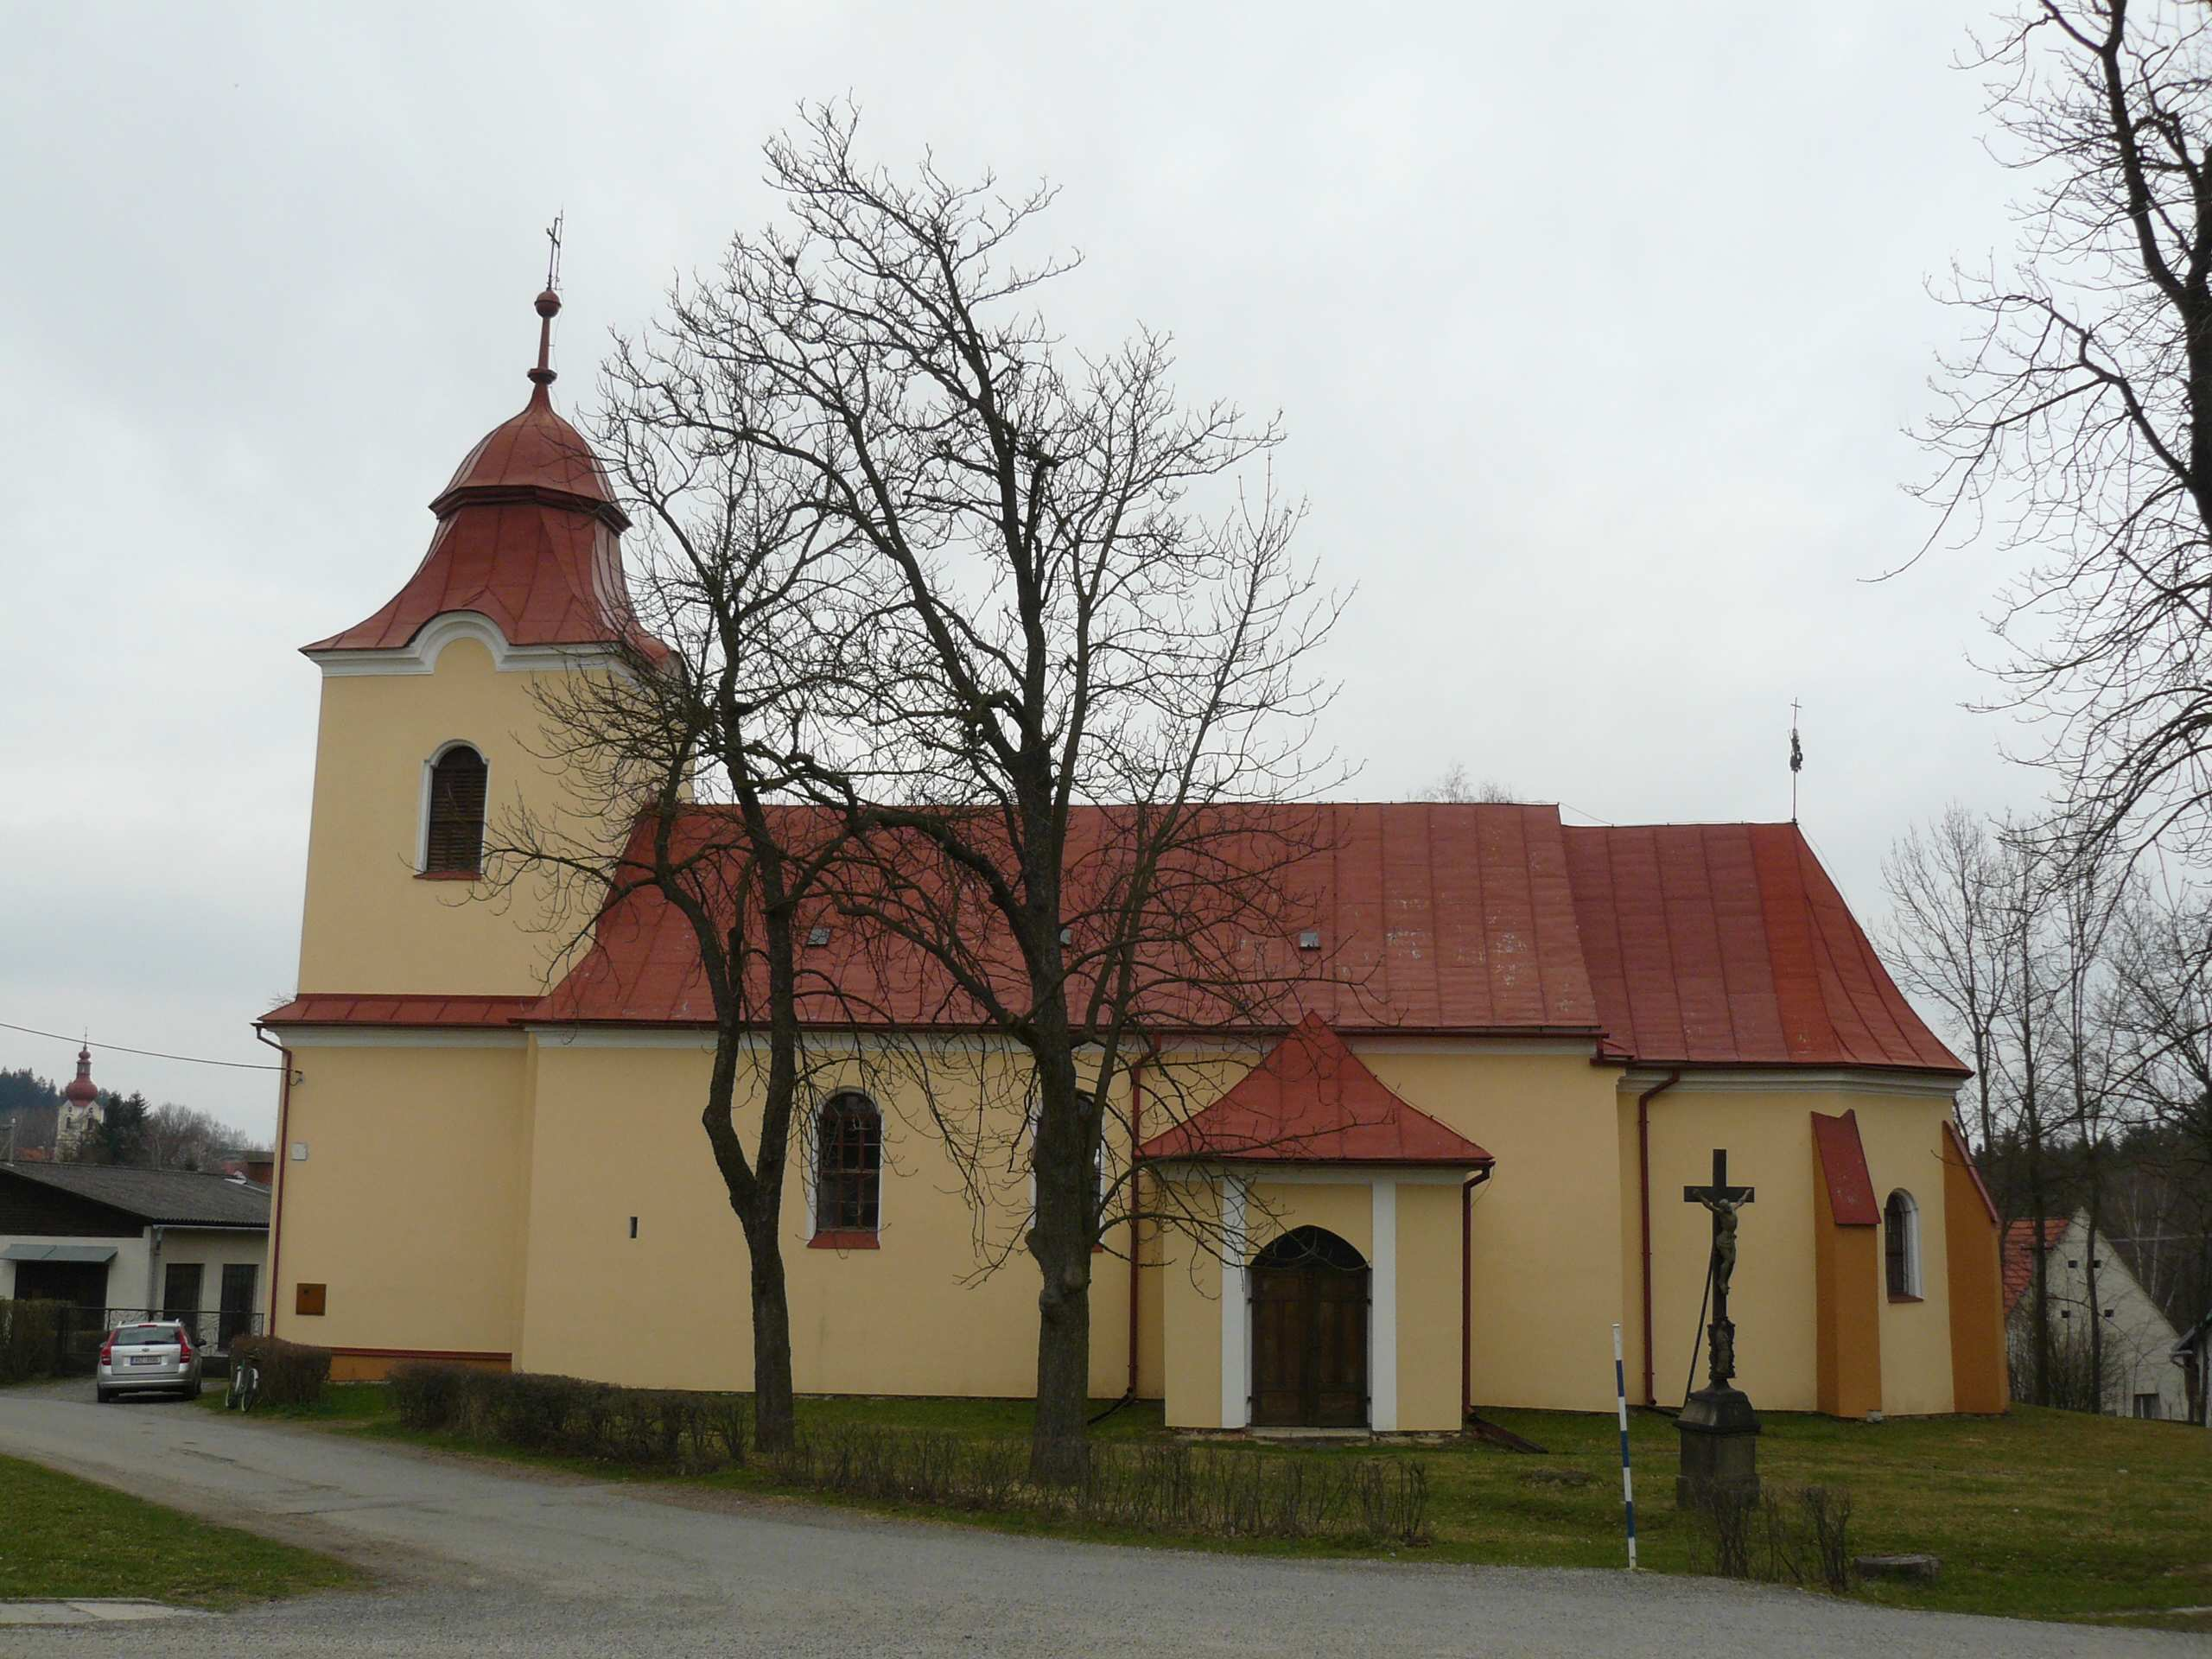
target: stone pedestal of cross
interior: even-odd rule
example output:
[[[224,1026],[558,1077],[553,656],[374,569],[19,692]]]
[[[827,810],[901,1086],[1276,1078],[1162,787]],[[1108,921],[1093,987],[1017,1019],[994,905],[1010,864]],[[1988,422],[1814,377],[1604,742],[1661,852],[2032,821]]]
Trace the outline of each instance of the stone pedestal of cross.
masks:
[[[1760,1425],[1747,1397],[1731,1382],[1735,1371],[1735,1328],[1729,1313],[1729,1287],[1737,1261],[1739,1217],[1744,1206],[1755,1201],[1755,1189],[1729,1184],[1726,1149],[1714,1149],[1711,1184],[1683,1187],[1684,1202],[1703,1205],[1712,1214],[1712,1240],[1709,1267],[1713,1315],[1707,1326],[1708,1383],[1688,1395],[1676,1424],[1681,1438],[1681,1470],[1677,1482],[1677,1507],[1703,1506],[1724,1493],[1755,1502],[1760,1491],[1755,1457]]]

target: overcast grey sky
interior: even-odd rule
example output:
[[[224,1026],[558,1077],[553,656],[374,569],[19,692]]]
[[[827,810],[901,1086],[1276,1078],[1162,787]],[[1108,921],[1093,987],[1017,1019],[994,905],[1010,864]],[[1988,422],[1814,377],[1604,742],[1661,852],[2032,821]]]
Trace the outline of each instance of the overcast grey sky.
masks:
[[[11,475],[0,510],[0,1021],[243,1062],[263,1060],[248,1021],[294,986],[318,677],[296,647],[366,615],[410,573],[433,528],[425,505],[476,437],[523,404],[548,219],[568,213],[556,398],[574,413],[608,330],[643,321],[667,282],[769,214],[757,148],[800,99],[851,94],[875,156],[1058,181],[1052,232],[1088,260],[1050,303],[1075,341],[1110,342],[1139,318],[1179,334],[1183,387],[1284,411],[1283,480],[1313,503],[1302,546],[1358,595],[1330,656],[1345,685],[1327,734],[1364,765],[1362,796],[1409,794],[1451,764],[1611,823],[1786,817],[1788,703],[1804,702],[1803,823],[1864,918],[1881,910],[1878,861],[1891,839],[1955,797],[1991,807],[2031,798],[2037,780],[1999,759],[2006,728],[1961,706],[1986,688],[1966,659],[2004,569],[1987,553],[1951,553],[1878,586],[1929,528],[1899,485],[1923,465],[1902,430],[1923,410],[1933,353],[1958,325],[1923,292],[1928,276],[2011,248],[2007,179],[1985,156],[1979,86],[1948,66],[1986,7],[1927,0],[1859,4],[1082,6],[61,6],[6,0],[0,69],[0,417]],[[273,1078],[105,1054],[96,1076],[272,1132]],[[0,1032],[0,1064],[66,1076],[74,1046]]]

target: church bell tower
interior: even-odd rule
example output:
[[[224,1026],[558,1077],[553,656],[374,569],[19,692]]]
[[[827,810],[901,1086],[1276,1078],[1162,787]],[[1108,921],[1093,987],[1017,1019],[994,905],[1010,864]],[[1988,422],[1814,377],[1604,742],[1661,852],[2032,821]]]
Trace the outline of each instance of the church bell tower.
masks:
[[[620,537],[627,524],[597,456],[552,404],[551,324],[562,304],[550,286],[536,299],[540,339],[526,406],[476,442],[429,506],[436,523],[424,558],[390,601],[363,621],[302,648],[323,675],[298,986],[302,994],[526,995],[543,988],[547,969],[575,930],[530,876],[495,893],[483,868],[486,842],[518,808],[576,830],[582,808],[545,761],[537,690],[548,676],[613,671],[618,646],[664,654],[636,620],[623,575]]]

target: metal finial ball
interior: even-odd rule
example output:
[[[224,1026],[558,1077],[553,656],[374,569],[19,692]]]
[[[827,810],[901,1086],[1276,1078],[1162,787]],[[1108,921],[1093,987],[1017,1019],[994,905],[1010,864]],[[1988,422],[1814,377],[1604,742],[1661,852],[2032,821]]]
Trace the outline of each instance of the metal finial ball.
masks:
[[[535,304],[536,312],[543,318],[550,319],[557,314],[561,308],[561,302],[556,294],[550,288],[537,296]]]

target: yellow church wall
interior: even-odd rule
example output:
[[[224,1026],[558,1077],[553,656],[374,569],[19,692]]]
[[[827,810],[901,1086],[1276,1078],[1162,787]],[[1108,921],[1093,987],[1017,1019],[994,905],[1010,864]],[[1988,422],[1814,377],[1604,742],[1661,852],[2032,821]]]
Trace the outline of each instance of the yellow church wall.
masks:
[[[749,1386],[752,1365],[748,1255],[699,1123],[711,1060],[704,1046],[565,1045],[558,1035],[541,1040],[530,1185],[531,1238],[519,1366],[663,1387],[717,1389]],[[822,1091],[862,1086],[883,1110],[885,1159],[878,1249],[810,1249],[808,1158],[798,1146],[787,1166],[783,1233],[796,1385],[802,1392],[1027,1396],[1035,1389],[1038,1276],[1017,1236],[1027,1201],[1026,1174],[1002,1180],[982,1245],[957,1173],[927,1121],[924,1100],[910,1082],[857,1069],[819,1079]],[[1127,1386],[1128,1271],[1120,1256],[1093,1255],[1091,1393],[1117,1398]],[[755,1132],[741,1103],[739,1129],[750,1146]],[[992,1099],[1008,1098],[1003,1080],[989,1085]]]
[[[1217,1251],[1191,1230],[1166,1230],[1160,1240],[1163,1265],[1160,1274],[1163,1357],[1163,1412],[1168,1427],[1215,1430],[1222,1427],[1222,1271]],[[1177,1213],[1193,1219],[1218,1218],[1217,1184],[1211,1179],[1192,1177],[1166,1180]]]
[[[1917,1300],[1898,1300],[1888,1296],[1885,1264],[1878,1246],[1874,1257],[1881,1327],[1882,1409],[1889,1416],[1943,1414],[1955,1410],[1951,1360],[1950,1293],[1942,1159],[1942,1125],[1948,1114],[1948,1101],[1878,1101],[1858,1103],[1856,1109],[1877,1205],[1884,1205],[1893,1189],[1910,1192],[1917,1207],[1922,1288]]]
[[[1497,1160],[1491,1179],[1475,1192],[1472,1218],[1471,1387],[1475,1406],[1592,1410],[1611,1408],[1611,1327],[1623,1309],[1622,1172],[1612,1071],[1591,1065],[1587,1052],[1531,1052],[1526,1044],[1475,1045],[1455,1052],[1385,1039],[1351,1045],[1377,1077],[1406,1101],[1479,1144]],[[1456,1222],[1416,1255],[1401,1255],[1399,1283],[1445,1284],[1456,1300],[1461,1239]],[[1454,1396],[1459,1385],[1457,1354],[1450,1351],[1449,1375]]]
[[[440,748],[455,741],[469,742],[487,761],[487,817],[493,838],[518,798],[574,828],[582,823],[562,783],[531,751],[543,748],[533,672],[498,671],[485,644],[466,637],[447,643],[428,674],[340,674],[323,678],[298,984],[300,992],[524,995],[541,990],[564,928],[550,925],[552,912],[536,878],[527,877],[494,901],[472,897],[473,883],[419,876],[427,766]]]
[[[290,1091],[276,1198],[281,1220],[270,1281],[276,1335],[335,1348],[507,1355],[517,1346],[518,1268],[525,1241],[520,1155],[526,1111],[523,1046],[327,1046],[302,1036],[293,1053],[299,1078]],[[322,1315],[296,1313],[301,1283],[326,1287]]]
[[[1881,1409],[1890,1415],[1944,1412],[1953,1409],[1938,1141],[1950,1105],[1947,1095],[1900,1091],[1872,1080],[1865,1087],[1763,1089],[1746,1080],[1692,1073],[1650,1103],[1655,1395],[1662,1405],[1681,1402],[1704,1287],[1711,1233],[1708,1212],[1681,1199],[1682,1187],[1710,1180],[1712,1148],[1726,1147],[1732,1182],[1755,1186],[1758,1198],[1744,1212],[1730,1309],[1738,1330],[1737,1382],[1761,1409],[1814,1411],[1820,1408],[1818,1207],[1809,1115],[1855,1112],[1878,1202],[1902,1185],[1921,1201],[1925,1296],[1919,1303],[1879,1303]],[[1624,1224],[1631,1238],[1622,1255],[1631,1275],[1636,1271],[1637,1208],[1633,1149],[1635,1098],[1652,1080],[1639,1074],[1620,1083]],[[1879,1249],[1858,1255],[1852,1272],[1881,1271]],[[1694,1386],[1703,1386],[1706,1358],[1700,1347]],[[1631,1276],[1628,1299],[1633,1305],[1641,1292]]]
[[[1954,1132],[1945,1134],[1943,1153],[1946,1274],[1950,1299],[1954,1409],[1990,1414],[2005,1412],[2009,1402],[2008,1356],[2003,1313],[1999,1231],[1967,1161],[1967,1150]]]
[[[1360,1169],[1350,1168],[1329,1173],[1341,1178],[1320,1183],[1280,1183],[1262,1178],[1249,1184],[1245,1231],[1248,1258],[1282,1235],[1300,1227],[1313,1226],[1332,1232],[1354,1247],[1370,1264],[1374,1262],[1373,1202],[1368,1174]]]
[[[1402,1431],[1454,1431],[1463,1427],[1459,1348],[1463,1330],[1458,1250],[1461,1232],[1461,1192],[1457,1182],[1429,1185],[1400,1182],[1396,1199],[1399,1235],[1397,1335],[1398,1427]],[[1415,1262],[1422,1270],[1408,1270]]]

